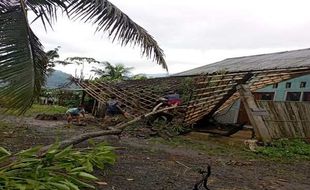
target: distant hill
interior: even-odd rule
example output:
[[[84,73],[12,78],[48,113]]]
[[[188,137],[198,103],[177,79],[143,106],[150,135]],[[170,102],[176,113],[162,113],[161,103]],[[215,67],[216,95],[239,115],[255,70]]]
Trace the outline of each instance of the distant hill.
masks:
[[[65,84],[69,83],[70,81],[69,79],[71,75],[63,72],[59,70],[55,70],[47,79],[47,81],[45,87],[48,88],[57,88],[63,86]]]
[[[63,72],[59,70],[55,70],[47,79],[47,81],[45,87],[50,89],[57,88],[58,88],[64,85],[64,84],[68,84],[70,81],[69,79],[71,75],[67,73]],[[158,74],[144,74],[149,78],[166,77],[169,75],[165,73],[160,73]],[[73,89],[80,88],[73,84],[68,88]]]

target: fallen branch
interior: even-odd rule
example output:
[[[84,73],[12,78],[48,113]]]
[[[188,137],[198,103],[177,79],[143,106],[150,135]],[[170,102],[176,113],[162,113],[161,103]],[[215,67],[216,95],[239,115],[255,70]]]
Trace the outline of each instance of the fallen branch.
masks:
[[[170,106],[172,107],[167,107],[162,109],[150,112],[135,118],[125,123],[118,124],[115,126],[110,129],[112,130],[104,130],[96,132],[92,132],[83,134],[73,137],[73,138],[61,141],[59,143],[60,148],[65,148],[71,145],[75,145],[85,141],[89,139],[102,136],[113,135],[120,135],[126,127],[142,119],[149,117],[158,113],[176,108],[178,106]],[[52,145],[49,145],[42,147],[40,151],[40,154],[44,154]]]

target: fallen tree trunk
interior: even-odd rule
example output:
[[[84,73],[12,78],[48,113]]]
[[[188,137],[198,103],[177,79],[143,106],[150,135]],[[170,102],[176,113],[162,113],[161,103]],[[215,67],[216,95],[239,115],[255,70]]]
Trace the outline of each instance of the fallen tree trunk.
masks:
[[[127,127],[132,124],[145,118],[149,117],[158,113],[176,108],[178,106],[172,106],[170,107],[164,108],[159,110],[155,110],[146,114],[142,115],[131,120],[125,123],[121,123],[115,126],[110,128],[110,130],[104,130],[96,132],[92,132],[83,134],[73,137],[73,138],[61,141],[59,143],[60,148],[65,148],[71,145],[75,145],[85,141],[89,139],[102,136],[113,135],[120,135],[126,127]],[[43,147],[40,149],[40,154],[44,154],[52,145],[48,145]]]

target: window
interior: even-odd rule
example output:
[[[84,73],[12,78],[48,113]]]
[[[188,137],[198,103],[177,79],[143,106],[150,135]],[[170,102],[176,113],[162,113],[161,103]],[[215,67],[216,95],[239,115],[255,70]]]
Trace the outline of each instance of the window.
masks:
[[[299,101],[300,100],[301,92],[287,92],[286,101]]]
[[[291,82],[287,82],[286,84],[286,88],[291,88]]]
[[[273,88],[278,88],[278,83],[274,83],[272,87]]]
[[[302,101],[310,101],[310,92],[303,92],[303,96]]]
[[[272,93],[263,93],[261,97],[261,100],[273,100],[274,94]]]
[[[257,92],[253,94],[255,95],[254,96],[256,100],[273,100],[274,98],[274,92]]]
[[[300,84],[300,88],[305,88],[306,86],[306,82],[301,82]]]

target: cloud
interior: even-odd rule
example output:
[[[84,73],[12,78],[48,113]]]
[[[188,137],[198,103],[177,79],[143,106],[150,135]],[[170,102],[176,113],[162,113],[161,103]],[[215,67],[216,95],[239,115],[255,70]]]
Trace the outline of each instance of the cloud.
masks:
[[[304,48],[310,47],[310,13],[308,9],[310,2],[306,0],[293,1],[285,0],[233,0],[193,0],[189,1],[185,0],[158,0],[154,1],[148,0],[110,0],[117,6],[148,31],[158,42],[165,52],[170,72],[175,73],[231,57]],[[70,56],[82,56],[93,57],[99,60],[114,63],[122,63],[130,67],[135,67],[134,73],[161,73],[165,72],[160,66],[141,55],[139,48],[127,47],[122,47],[117,43],[112,44],[106,34],[98,33],[94,35],[95,27],[90,24],[70,21],[59,17],[58,21],[54,26],[54,31],[45,32],[43,28],[39,23],[35,23],[33,27],[47,49],[52,49],[58,46],[62,46],[60,54],[63,58]]]

